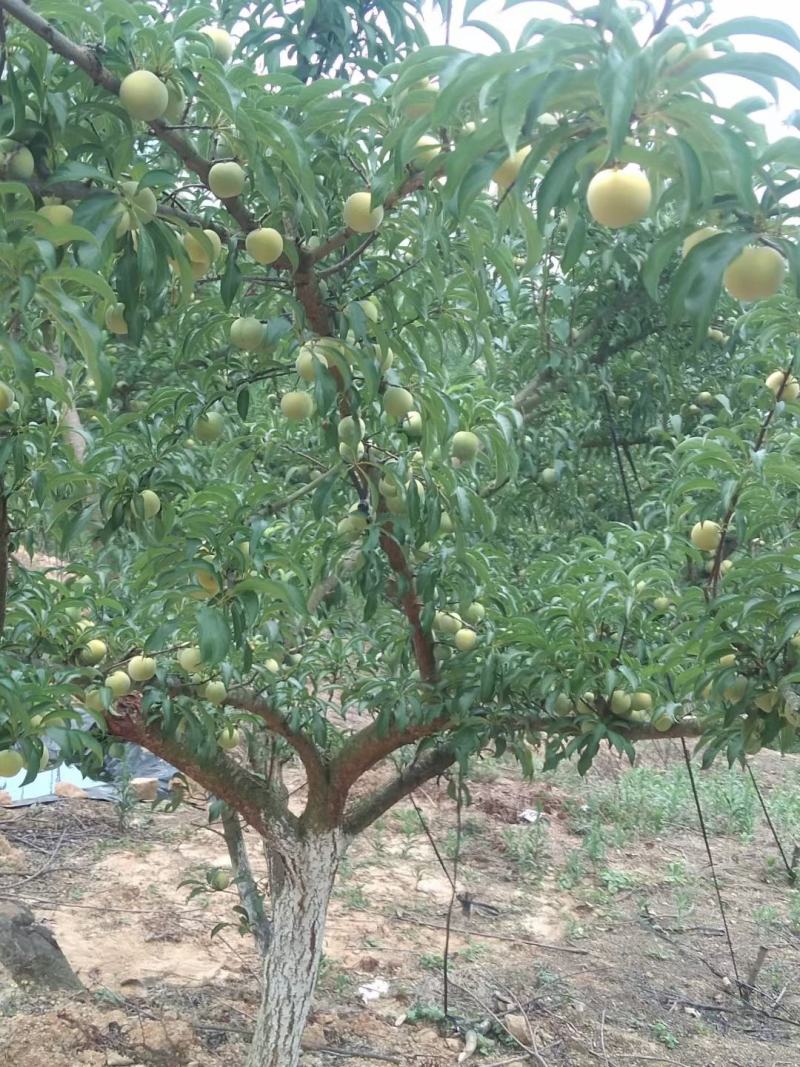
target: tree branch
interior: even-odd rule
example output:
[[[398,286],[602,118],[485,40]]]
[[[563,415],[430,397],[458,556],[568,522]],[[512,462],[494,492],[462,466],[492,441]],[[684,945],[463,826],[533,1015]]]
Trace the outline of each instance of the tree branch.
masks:
[[[77,44],[36,13],[22,0],[0,0],[0,9],[5,10],[48,44],[51,50],[65,58],[86,73],[95,84],[115,95],[119,95],[120,81],[113,73],[104,67],[93,50]],[[211,163],[202,157],[186,139],[160,119],[147,124],[154,135],[173,149],[188,169],[197,175],[207,188]],[[220,201],[245,233],[257,227],[257,223],[238,196]]]
[[[250,690],[237,687],[227,693],[222,705],[247,712],[259,718],[271,733],[285,740],[297,754],[303,764],[307,776],[309,803],[319,803],[321,797],[326,795],[328,778],[327,771],[319,752],[311,739],[305,733],[292,729],[282,714],[258,694]],[[187,685],[170,685],[169,689],[170,695],[179,696],[184,695],[197,696],[197,687]]]
[[[396,191],[389,195],[383,204],[385,214],[389,212],[407,195],[424,187],[426,183],[432,176],[424,172],[418,172],[411,175]],[[346,244],[350,237],[355,236],[355,232],[346,226],[340,231],[317,248],[307,252],[312,264],[323,259]],[[365,241],[362,248],[358,252],[359,256],[371,241]],[[334,273],[333,269],[329,268],[327,273]],[[1,4],[8,0],[0,0]],[[348,261],[352,261],[350,257],[346,257]],[[335,265],[340,270],[340,264]]]
[[[145,721],[141,711],[141,693],[135,692],[116,701],[113,712],[106,714],[106,727],[111,736],[137,744],[173,765],[208,791],[234,808],[265,839],[279,842],[282,848],[288,848],[297,833],[298,821],[263,780],[254,775],[219,750],[209,757],[201,758],[178,741],[165,735],[154,720]]]
[[[456,758],[455,747],[444,745],[439,747],[429,749],[423,754],[417,754],[412,762],[389,781],[366,796],[356,801],[344,815],[343,826],[346,834],[353,835],[359,833],[368,827],[386,811],[427,781],[441,774],[452,765]]]
[[[238,813],[225,804],[222,808],[221,817],[223,833],[231,863],[234,879],[242,906],[247,914],[249,925],[259,951],[263,956],[268,949],[271,937],[271,925],[264,914],[263,899],[253,874]]]

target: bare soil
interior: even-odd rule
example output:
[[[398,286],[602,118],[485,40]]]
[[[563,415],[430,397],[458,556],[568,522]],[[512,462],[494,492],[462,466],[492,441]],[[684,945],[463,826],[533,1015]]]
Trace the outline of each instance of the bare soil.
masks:
[[[548,1067],[642,1067],[656,1062],[681,1067],[800,1067],[800,890],[791,886],[760,814],[750,839],[716,819],[711,844],[740,979],[746,981],[762,945],[767,953],[747,999],[740,998],[703,840],[697,828],[620,834],[613,821],[585,810],[596,791],[612,789],[625,767],[608,756],[582,781],[569,771],[525,782],[510,765],[485,765],[471,785],[471,804],[463,810],[457,888],[485,906],[455,903],[449,954],[449,1019],[441,1020],[443,939],[452,888],[413,807],[404,803],[354,844],[340,874],[330,915],[323,970],[306,1039],[305,1067],[397,1063],[428,1067],[457,1063],[469,1031],[479,1034],[480,1048],[468,1061],[485,1065],[527,1063]],[[0,897],[25,900],[53,933],[88,991],[79,997],[46,995],[15,986],[0,966],[0,1061],[16,1067],[123,1067],[232,1067],[243,1062],[258,998],[259,964],[249,940],[236,930],[235,889],[188,895],[210,866],[228,866],[223,839],[198,806],[167,814],[139,804],[127,829],[121,831],[114,806],[85,800],[64,800],[45,807],[0,811]],[[444,784],[431,783],[415,795],[425,821],[450,871],[455,845],[456,810]],[[766,799],[800,790],[800,759],[766,752],[753,762]],[[664,743],[647,755],[654,779],[674,769],[675,749]],[[366,1003],[361,989],[381,978],[389,991]],[[533,824],[518,821],[524,809],[540,813]],[[215,923],[231,923],[211,937]],[[254,840],[257,870],[264,870]],[[790,857],[796,841],[784,841]]]

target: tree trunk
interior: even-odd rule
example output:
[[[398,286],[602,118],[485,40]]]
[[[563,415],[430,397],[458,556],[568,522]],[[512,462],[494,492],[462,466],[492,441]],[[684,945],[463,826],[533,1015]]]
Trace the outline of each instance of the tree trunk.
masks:
[[[328,831],[324,833],[310,833],[301,840],[289,856],[273,856],[271,885],[272,891],[272,937],[264,968],[262,998],[247,1067],[296,1067],[299,1061],[303,1030],[310,1008],[323,948],[326,917],[336,871],[346,843],[341,831]]]

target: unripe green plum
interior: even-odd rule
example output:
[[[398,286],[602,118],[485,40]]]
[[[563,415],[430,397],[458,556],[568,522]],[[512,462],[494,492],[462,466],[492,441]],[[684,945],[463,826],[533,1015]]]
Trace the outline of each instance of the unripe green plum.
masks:
[[[421,436],[423,431],[423,421],[421,413],[412,409],[407,413],[402,422],[401,429],[406,433],[408,437],[417,438]]]
[[[127,672],[132,681],[137,682],[143,682],[152,679],[156,673],[156,659],[142,655],[138,655],[131,658],[127,667]]]
[[[0,413],[8,412],[15,401],[15,394],[12,388],[0,380]]]
[[[371,204],[371,193],[367,191],[352,193],[345,202],[343,209],[343,217],[345,225],[357,233],[367,234],[375,231],[380,225],[383,219],[384,211],[383,207],[379,205],[373,208]]]
[[[652,696],[646,692],[638,691],[631,694],[630,701],[630,706],[633,711],[651,711],[653,703]]]
[[[105,313],[105,324],[109,332],[119,335],[127,335],[128,331],[128,327],[125,315],[125,305],[121,302],[107,306]]]
[[[27,147],[9,139],[2,139],[0,143],[0,169],[5,177],[11,180],[27,181],[33,177],[35,168],[34,157]]]
[[[264,327],[261,321],[253,316],[235,318],[230,328],[230,343],[244,351],[255,351],[262,345],[264,338]]]
[[[190,261],[194,264],[202,265],[206,271],[211,263],[216,260],[221,252],[222,246],[220,237],[214,230],[208,228],[201,230],[205,240],[205,244],[197,235],[200,231],[189,231],[183,235],[183,246]]]
[[[202,27],[201,32],[210,39],[215,57],[223,64],[229,62],[232,57],[235,46],[233,39],[229,33],[222,27],[210,26]]]
[[[368,521],[366,515],[355,513],[347,516],[337,523],[337,534],[346,539],[352,541],[358,540],[368,527]]]
[[[476,625],[482,622],[485,616],[485,609],[482,603],[474,600],[467,608],[464,613],[464,619],[471,624]]]
[[[264,265],[269,265],[275,262],[283,252],[283,239],[280,233],[272,227],[254,229],[248,233],[245,240],[246,251],[257,263]]]
[[[609,703],[611,711],[616,715],[622,717],[627,716],[631,709],[632,701],[630,695],[621,690],[614,690],[611,696]]]
[[[216,441],[223,435],[225,422],[221,413],[214,411],[209,411],[198,418],[194,425],[194,434],[197,439],[204,443],[211,443]]]
[[[462,619],[456,612],[438,611],[434,614],[433,627],[440,632],[453,635],[462,629]]]
[[[453,435],[451,443],[452,454],[460,460],[467,462],[471,462],[476,456],[480,447],[480,440],[477,435],[470,431],[459,431]]]
[[[557,482],[557,476],[555,468],[551,467],[547,467],[540,472],[539,479],[540,484],[546,487],[551,487]]]
[[[140,494],[143,506],[145,519],[152,519],[158,514],[161,508],[161,502],[157,493],[150,489],[144,489]]]
[[[155,74],[146,70],[139,70],[127,75],[120,84],[119,97],[123,106],[133,118],[148,122],[159,119],[167,109],[169,98],[167,87]]]
[[[5,778],[11,778],[16,776],[24,767],[24,761],[22,755],[14,749],[7,749],[0,751],[0,777]]]
[[[695,524],[691,531],[691,541],[697,548],[703,551],[715,551],[719,544],[721,539],[721,527],[718,523],[708,520],[704,520]]]
[[[228,751],[237,747],[241,742],[241,735],[239,731],[232,726],[228,726],[223,730],[218,739],[218,744],[221,749]]]
[[[300,391],[289,391],[282,396],[280,404],[281,410],[285,417],[291,421],[301,421],[310,417],[314,409],[313,399],[310,394]]]
[[[474,650],[478,643],[478,635],[474,630],[463,628],[457,631],[454,637],[454,642],[455,646],[459,651],[466,652]]]
[[[212,193],[220,199],[224,200],[239,196],[243,192],[245,183],[245,172],[239,164],[233,161],[215,163],[210,169],[208,176],[208,185]]]
[[[210,680],[205,685],[203,689],[203,695],[204,699],[213,704],[218,705],[223,703],[227,696],[227,692],[225,684],[219,680]]]
[[[383,397],[383,403],[384,411],[390,416],[396,419],[401,419],[409,412],[414,409],[414,399],[411,393],[407,390],[398,386],[389,386],[386,390]]]
[[[106,656],[108,651],[106,643],[99,639],[93,639],[88,641],[81,654],[81,661],[89,665],[96,665]]]
[[[105,686],[109,688],[114,699],[118,698],[127,694],[131,691],[132,683],[130,676],[124,671],[118,670],[108,675],[105,679]]]
[[[182,670],[189,674],[193,673],[199,668],[202,663],[202,655],[199,647],[195,646],[191,646],[178,651],[177,660]]]
[[[337,433],[339,440],[353,446],[363,438],[366,429],[363,420],[350,416],[345,416],[339,420],[337,427]]]

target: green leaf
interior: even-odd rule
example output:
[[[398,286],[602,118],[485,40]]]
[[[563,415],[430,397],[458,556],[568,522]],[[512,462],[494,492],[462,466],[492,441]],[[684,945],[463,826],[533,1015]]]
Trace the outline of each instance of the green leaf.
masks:
[[[577,179],[577,165],[604,137],[603,131],[596,131],[583,139],[572,144],[561,152],[550,166],[537,191],[537,217],[540,230],[543,230],[551,211],[562,198],[571,194]]]
[[[197,610],[198,641],[204,665],[212,666],[224,659],[230,649],[230,632],[225,615],[217,608],[211,605],[204,605]]]

